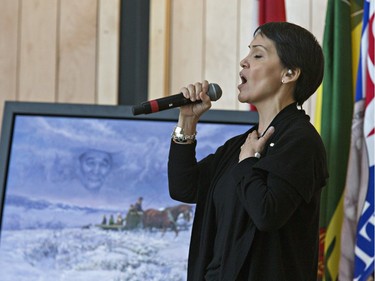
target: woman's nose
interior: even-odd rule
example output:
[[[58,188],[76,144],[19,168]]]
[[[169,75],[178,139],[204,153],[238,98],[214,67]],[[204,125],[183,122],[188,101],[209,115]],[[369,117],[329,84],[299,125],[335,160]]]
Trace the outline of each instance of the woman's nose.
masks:
[[[246,58],[242,59],[240,62],[240,66],[243,68],[247,68],[249,65],[246,59]]]

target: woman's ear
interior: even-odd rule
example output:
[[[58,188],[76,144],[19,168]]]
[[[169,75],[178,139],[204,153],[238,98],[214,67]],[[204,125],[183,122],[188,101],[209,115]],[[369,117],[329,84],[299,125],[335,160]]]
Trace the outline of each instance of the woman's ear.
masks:
[[[300,68],[290,69],[291,68],[287,69],[283,75],[282,79],[282,83],[284,84],[290,82],[295,82],[299,77],[301,72]]]

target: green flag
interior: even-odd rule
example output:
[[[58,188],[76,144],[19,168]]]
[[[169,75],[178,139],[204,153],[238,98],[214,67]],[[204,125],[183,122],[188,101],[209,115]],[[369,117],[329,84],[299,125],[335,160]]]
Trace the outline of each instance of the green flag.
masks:
[[[340,240],[343,215],[343,199],[350,143],[353,102],[353,80],[352,57],[352,41],[351,36],[353,15],[352,10],[355,6],[362,7],[356,3],[364,1],[350,1],[328,0],[323,43],[323,49],[325,57],[325,69],[321,92],[321,108],[317,109],[316,115],[320,118],[320,132],[326,148],[330,178],[322,194],[320,224],[320,241],[319,280],[333,281],[338,280],[338,273],[340,254]]]

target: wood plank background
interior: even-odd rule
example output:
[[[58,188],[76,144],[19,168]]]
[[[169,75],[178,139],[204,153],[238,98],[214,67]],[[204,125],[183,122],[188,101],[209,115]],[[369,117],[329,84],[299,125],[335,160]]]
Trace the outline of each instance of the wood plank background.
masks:
[[[68,103],[117,104],[118,99],[119,15],[121,0],[0,0],[0,92],[0,116],[2,116],[4,100],[61,102]],[[255,28],[257,0],[237,0],[233,1],[219,0],[150,0],[150,10],[149,99],[178,93],[181,87],[205,79],[217,83],[223,88],[223,97],[213,104],[213,108],[247,110],[249,106],[237,103],[237,92],[239,61],[248,52],[247,48]],[[285,0],[287,16],[287,20],[301,25],[313,32],[320,42],[323,36],[326,0]],[[314,104],[313,98],[304,108],[313,116]]]

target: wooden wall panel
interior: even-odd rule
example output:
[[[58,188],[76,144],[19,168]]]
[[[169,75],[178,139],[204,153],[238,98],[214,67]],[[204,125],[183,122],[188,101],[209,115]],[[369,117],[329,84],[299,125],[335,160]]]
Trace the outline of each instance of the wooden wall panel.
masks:
[[[258,0],[241,0],[238,7],[239,11],[238,32],[239,36],[238,45],[237,68],[237,83],[233,91],[236,93],[235,98],[236,96],[235,102],[236,106],[231,109],[245,110],[249,110],[250,106],[247,104],[238,102],[237,95],[238,97],[238,91],[237,87],[240,82],[239,73],[241,69],[240,62],[244,57],[248,55],[249,51],[248,47],[253,38],[253,34],[255,30],[258,25],[257,12]]]
[[[120,12],[120,0],[99,0],[98,15],[98,29],[97,70],[97,102],[100,104],[110,104],[115,105],[118,101],[118,83],[119,53],[119,34]]]
[[[207,0],[206,17],[206,24],[205,59],[204,78],[212,82],[217,82],[221,87],[223,91],[223,95],[219,101],[213,103],[213,109],[230,108],[236,108],[237,91],[235,90],[238,84],[238,50],[239,38],[238,29],[239,11],[238,6],[240,1],[227,1]]]
[[[96,94],[96,67],[97,55],[96,51],[97,41],[97,12],[98,5],[97,1],[89,0],[61,0],[61,6],[59,28],[59,58],[58,81],[58,102],[78,103],[96,103],[97,99]]]
[[[3,113],[3,105],[5,100],[16,100],[17,96],[16,94],[17,88],[17,66],[18,42],[19,12],[19,0],[1,0],[0,19],[0,120]]]
[[[253,0],[238,0],[234,2],[211,0],[196,3],[177,0],[172,2],[171,20],[170,70],[169,75],[171,93],[177,93],[181,86],[205,79],[219,83],[223,90],[223,97],[217,102],[213,103],[213,108],[248,110],[248,105],[238,103],[237,96],[239,62],[248,52],[247,47],[252,38],[252,34],[256,26],[257,6],[259,1]],[[325,14],[324,0],[285,0],[287,20],[300,25],[313,32],[316,37],[321,40]],[[310,113],[313,109],[314,104],[310,101],[305,104],[305,109]],[[151,82],[149,88],[152,89],[156,82]],[[312,13],[318,9],[320,13]],[[154,45],[150,45],[151,50]]]
[[[20,58],[19,81],[19,88],[18,99],[22,101],[40,101],[55,102],[56,68],[56,40],[57,36],[56,32],[57,18],[57,0],[23,0],[21,3],[21,25],[19,37],[20,49],[19,60]]]
[[[0,0],[0,106],[1,113],[4,100],[24,100],[103,104],[116,104],[118,83],[119,21],[120,0]],[[149,97],[153,98],[178,93],[182,86],[204,79],[219,83],[224,92],[223,98],[214,104],[214,108],[247,110],[248,106],[237,102],[239,62],[248,52],[247,46],[251,40],[255,26],[258,0],[239,0],[235,1],[215,0],[151,0],[150,66]],[[315,34],[320,41],[323,36],[326,5],[327,0],[285,0],[288,19],[304,26]],[[308,107],[308,111],[314,112],[313,98]]]
[[[165,96],[170,95],[170,74],[170,29],[171,7],[171,0],[150,0],[150,37],[149,64],[149,73],[148,78],[149,92],[148,99],[154,99]]]
[[[176,94],[180,91],[181,87],[196,81],[201,81],[204,77],[203,70],[206,67],[202,64],[203,60],[205,31],[206,32],[204,20],[205,16],[205,1],[199,0],[192,0],[188,1],[182,0],[173,0],[171,3],[171,33],[170,56],[170,94]],[[153,87],[149,87],[150,91]]]
[[[311,30],[321,44],[322,44],[323,40],[325,21],[326,12],[327,6],[327,0],[315,0],[313,1],[311,0],[311,7],[310,11],[311,17],[311,27],[310,25]]]
[[[310,11],[311,1],[313,0],[285,0],[286,15],[287,21],[300,25],[305,28],[309,30],[310,30],[311,26],[311,15]]]

